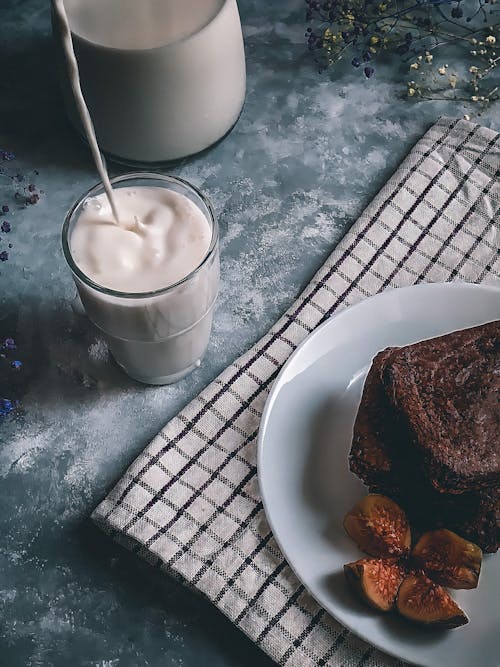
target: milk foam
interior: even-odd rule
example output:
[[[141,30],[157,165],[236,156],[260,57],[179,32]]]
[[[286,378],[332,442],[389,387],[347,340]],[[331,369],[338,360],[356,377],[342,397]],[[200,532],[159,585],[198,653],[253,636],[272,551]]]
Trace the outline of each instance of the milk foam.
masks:
[[[153,291],[175,284],[196,269],[207,255],[211,243],[212,231],[210,225],[202,211],[187,196],[165,188],[141,186],[114,188],[114,199],[120,215],[120,225],[115,224],[109,202],[104,195],[88,199],[72,231],[70,242],[72,255],[77,265],[85,275],[100,286],[123,292],[136,293]]]

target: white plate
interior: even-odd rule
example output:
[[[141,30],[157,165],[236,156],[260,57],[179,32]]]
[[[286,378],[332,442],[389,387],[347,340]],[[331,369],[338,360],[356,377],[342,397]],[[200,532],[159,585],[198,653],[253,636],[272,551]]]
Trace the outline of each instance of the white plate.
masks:
[[[403,345],[500,318],[500,288],[462,284],[426,284],[386,291],[340,313],[315,330],[288,360],[274,384],[263,414],[258,441],[258,464],[260,488],[270,526],[288,562],[308,590],[327,611],[350,630],[377,647],[406,661],[428,667],[472,667],[499,667],[500,661],[500,557],[485,556],[478,589],[471,591],[457,591],[454,597],[469,616],[469,625],[450,631],[438,631],[412,625],[395,615],[378,614],[359,602],[348,588],[343,575],[343,564],[363,556],[343,530],[342,519],[351,506],[366,493],[365,486],[349,471],[347,460],[353,425],[366,373],[375,354],[386,346]]]

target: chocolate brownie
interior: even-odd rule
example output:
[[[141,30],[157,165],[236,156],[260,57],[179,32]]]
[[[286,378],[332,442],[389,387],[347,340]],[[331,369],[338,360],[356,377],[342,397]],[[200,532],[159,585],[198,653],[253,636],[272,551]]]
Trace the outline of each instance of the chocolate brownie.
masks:
[[[446,527],[475,542],[487,552],[495,552],[500,546],[500,485],[494,484],[489,488],[448,492],[432,483],[432,469],[428,475],[429,457],[421,456],[421,451],[410,438],[408,421],[386,394],[388,370],[401,359],[408,365],[407,349],[431,346],[436,342],[442,353],[433,356],[438,367],[444,364],[446,356],[441,349],[444,338],[460,349],[459,359],[469,358],[466,366],[456,369],[454,386],[466,391],[471,400],[464,413],[475,420],[473,404],[481,404],[483,410],[489,410],[488,401],[496,395],[497,401],[489,414],[491,419],[498,421],[498,383],[500,368],[498,364],[498,338],[499,322],[485,325],[403,348],[389,348],[377,354],[367,375],[355,423],[352,445],[349,457],[350,469],[361,478],[371,491],[388,495],[402,505],[417,530],[423,531],[438,527]],[[492,431],[491,447],[486,456],[498,451],[499,427]],[[441,378],[450,375],[450,371],[431,378],[437,386],[436,396],[443,396]],[[487,364],[478,363],[478,355],[486,355]],[[481,383],[481,370],[485,373],[485,382]],[[469,475],[464,486],[474,477]],[[457,406],[456,398],[449,404]],[[429,384],[427,393],[433,393]],[[490,364],[488,372],[483,368]]]
[[[500,546],[500,491],[469,492],[461,494],[451,494],[441,493],[423,480],[414,479],[407,479],[396,491],[372,486],[369,491],[388,495],[401,505],[409,517],[413,530],[418,533],[437,528],[445,527],[472,541],[480,546],[485,552],[495,552]]]
[[[401,348],[390,355],[382,371],[382,379],[399,433],[400,446],[405,448],[405,456],[424,472],[429,481],[437,490],[448,493],[463,493],[467,491],[500,488],[500,320],[459,331]]]
[[[382,380],[382,374],[387,363],[393,355],[395,348],[388,348],[375,356],[366,378],[361,399],[354,426],[353,437],[349,460],[350,469],[357,475],[369,486],[392,487],[395,482],[395,476],[389,449],[391,419],[389,414],[390,406],[385,395],[385,390]]]

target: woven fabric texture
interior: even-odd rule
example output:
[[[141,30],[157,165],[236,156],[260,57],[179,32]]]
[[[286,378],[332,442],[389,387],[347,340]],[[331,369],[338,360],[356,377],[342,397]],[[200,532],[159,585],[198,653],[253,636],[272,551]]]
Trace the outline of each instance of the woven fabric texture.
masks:
[[[378,667],[398,664],[396,660],[367,645],[329,616],[309,595],[283,558],[266,521],[257,483],[256,440],[260,417],[273,380],[293,350],[316,326],[334,313],[382,290],[422,282],[462,281],[496,283],[500,280],[500,134],[466,121],[442,118],[425,134],[340,243],[292,307],[254,347],[232,364],[177,416],[170,421],[133,464],[93,514],[93,519],[125,546],[201,591],[276,662],[287,667],[355,666]]]

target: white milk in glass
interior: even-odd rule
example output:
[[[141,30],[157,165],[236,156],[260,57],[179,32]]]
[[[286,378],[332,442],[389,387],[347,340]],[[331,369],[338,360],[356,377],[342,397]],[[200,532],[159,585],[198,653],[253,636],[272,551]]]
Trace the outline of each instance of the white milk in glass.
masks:
[[[199,364],[208,344],[211,330],[213,309],[219,287],[219,265],[217,224],[209,203],[195,188],[175,177],[155,174],[130,174],[112,180],[114,200],[119,213],[120,224],[116,223],[101,184],[82,197],[68,214],[63,230],[63,248],[87,316],[101,331],[116,361],[133,379],[152,384],[163,384],[177,381]]]
[[[236,0],[65,0],[83,91],[94,125],[101,151],[126,161],[147,163],[172,160],[195,153],[211,145],[227,133],[238,119],[244,100],[246,80],[243,42]],[[75,108],[63,65],[63,87],[70,119],[81,130],[81,123]],[[58,34],[57,21],[53,31]]]

